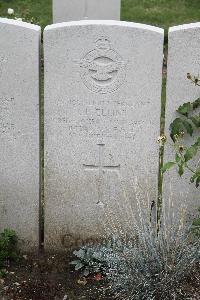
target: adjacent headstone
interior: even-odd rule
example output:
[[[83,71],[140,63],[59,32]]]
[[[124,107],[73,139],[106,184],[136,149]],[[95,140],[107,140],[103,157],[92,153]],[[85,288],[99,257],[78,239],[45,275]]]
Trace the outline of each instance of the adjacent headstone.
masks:
[[[0,125],[0,231],[9,228],[15,230],[20,240],[21,247],[27,250],[31,250],[38,246],[38,239],[39,227],[38,223],[39,207],[39,55],[40,33],[40,27],[22,22],[0,18],[0,23]]]
[[[121,221],[125,212],[131,213],[127,201],[131,204],[134,210],[137,196],[134,190],[134,179],[146,192],[146,178],[150,181],[149,197],[155,197],[157,182],[158,160],[157,138],[159,131],[162,72],[163,40],[163,29],[140,24],[114,21],[81,21],[48,26],[44,32],[45,82],[45,239],[45,244],[48,249],[62,249],[74,244],[77,239],[85,240],[103,234],[106,225],[106,216],[110,215],[109,224],[118,215]]]
[[[56,23],[81,20],[87,19],[94,20],[120,20],[121,0],[53,0],[53,22]]]
[[[174,148],[169,144],[174,144],[169,136],[169,127],[173,120],[180,115],[176,111],[179,106],[187,102],[192,102],[200,97],[200,87],[193,84],[187,77],[187,72],[199,77],[200,72],[200,45],[199,41],[200,31],[200,23],[183,25],[170,28],[169,32],[168,51],[168,65],[167,88],[166,117],[166,132],[168,136],[168,142],[166,145],[165,158],[165,162],[175,160],[175,153]],[[196,189],[194,184],[190,184],[191,173],[186,171],[182,178],[178,175],[176,169],[168,171],[165,175],[164,194],[165,201],[173,202],[174,208],[179,210],[184,205],[188,206],[187,210],[194,214],[200,204],[200,196],[199,189]],[[186,134],[183,140],[183,144],[191,145],[192,139]],[[199,153],[195,159],[195,165],[197,165],[200,160]],[[200,136],[200,130],[197,135]]]

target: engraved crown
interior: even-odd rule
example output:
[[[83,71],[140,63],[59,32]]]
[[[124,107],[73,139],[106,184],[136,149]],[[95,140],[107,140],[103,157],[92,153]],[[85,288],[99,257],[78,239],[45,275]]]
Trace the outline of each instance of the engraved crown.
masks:
[[[99,38],[96,42],[96,47],[97,49],[103,51],[101,50],[105,51],[110,49],[110,44],[109,40],[105,37],[103,37]]]

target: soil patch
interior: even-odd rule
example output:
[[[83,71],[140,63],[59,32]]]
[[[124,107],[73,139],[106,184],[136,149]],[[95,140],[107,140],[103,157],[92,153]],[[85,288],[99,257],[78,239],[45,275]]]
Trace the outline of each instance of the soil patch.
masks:
[[[82,279],[79,273],[73,271],[72,266],[68,265],[72,258],[68,256],[54,255],[45,255],[33,257],[24,255],[22,260],[16,264],[8,267],[6,277],[0,280],[0,299],[3,300],[78,300],[110,300],[115,299],[107,293],[105,280],[98,281],[92,277],[85,282],[83,277]],[[174,299],[200,300],[200,268],[198,265],[191,277],[185,280],[180,288],[181,294]]]

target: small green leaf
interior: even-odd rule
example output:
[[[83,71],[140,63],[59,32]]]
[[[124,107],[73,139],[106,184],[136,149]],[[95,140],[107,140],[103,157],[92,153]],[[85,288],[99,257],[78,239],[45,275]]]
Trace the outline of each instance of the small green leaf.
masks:
[[[173,167],[176,163],[174,162],[168,162],[165,164],[164,165],[162,168],[162,173],[166,172],[168,170]]]
[[[199,175],[196,180],[196,187],[197,189],[200,185],[200,175]]]
[[[75,269],[76,271],[82,269],[80,268],[84,267],[84,264],[80,262],[75,266]]]
[[[174,136],[176,135],[180,135],[181,131],[184,131],[184,125],[182,119],[178,118],[177,118],[171,123],[170,128],[170,136],[175,143],[175,139]]]
[[[193,110],[198,109],[196,108],[200,107],[200,98],[196,99],[192,104],[191,102]]]
[[[191,124],[187,121],[186,120],[182,120],[184,126],[188,134],[190,134],[191,137],[193,134],[193,128]]]
[[[86,267],[83,273],[83,274],[86,278],[90,273],[89,269],[87,268]]]
[[[197,153],[198,147],[195,145],[192,146],[186,150],[186,152],[184,156],[185,160],[185,162],[186,162],[192,159]]]
[[[175,159],[178,164],[181,160],[181,157],[176,153]]]
[[[191,116],[189,119],[192,121],[196,128],[199,128],[200,126],[200,115],[193,115],[195,116]]]
[[[194,183],[195,180],[197,176],[195,173],[190,179],[190,182],[193,183]]]
[[[192,106],[190,102],[186,103],[185,103],[178,108],[177,112],[178,112],[183,115],[187,117],[188,117],[188,115],[192,108]]]
[[[178,173],[180,176],[181,177],[184,173],[184,166],[185,165],[181,164],[178,169]]]
[[[81,250],[75,251],[72,253],[79,258],[83,258],[85,255],[85,251],[83,249],[79,249]]]
[[[195,143],[196,146],[200,147],[200,137],[198,137],[196,142]]]

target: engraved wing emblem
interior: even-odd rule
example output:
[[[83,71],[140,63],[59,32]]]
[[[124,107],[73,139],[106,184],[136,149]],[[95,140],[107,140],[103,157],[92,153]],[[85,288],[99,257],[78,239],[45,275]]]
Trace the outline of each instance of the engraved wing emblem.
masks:
[[[126,75],[126,69],[127,61],[124,61],[122,57],[116,51],[111,48],[111,43],[107,37],[101,37],[95,42],[96,48],[87,53],[82,59],[77,61],[81,70],[80,74],[84,84],[89,89],[94,92],[98,93],[105,94],[113,92],[119,88],[123,83],[125,79]]]
[[[87,62],[89,61],[85,60],[83,60],[81,64],[81,67],[85,68],[90,72],[90,76],[94,79],[98,81],[106,81],[112,79],[115,74],[123,67],[125,66],[125,63],[121,61],[117,61],[117,62],[112,61],[107,64],[98,63],[98,61]]]

